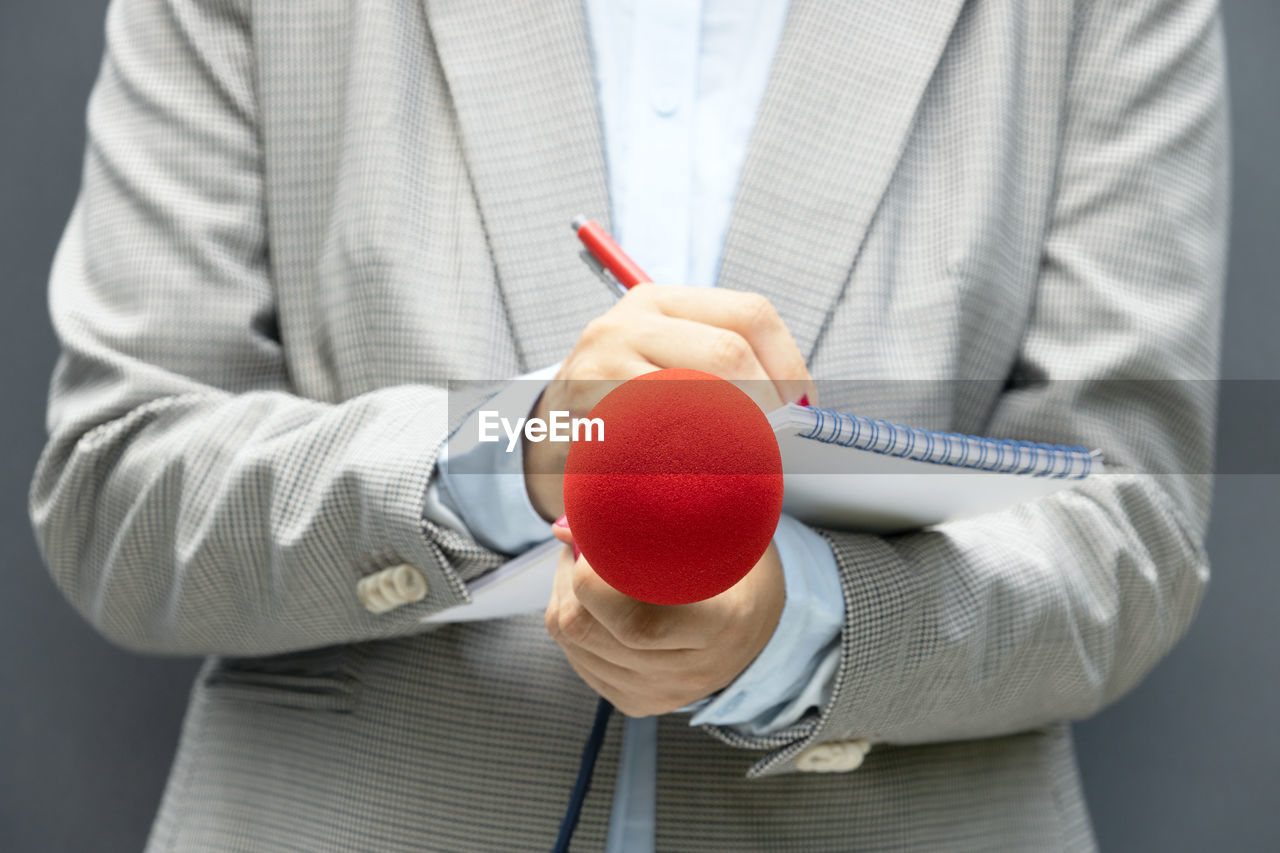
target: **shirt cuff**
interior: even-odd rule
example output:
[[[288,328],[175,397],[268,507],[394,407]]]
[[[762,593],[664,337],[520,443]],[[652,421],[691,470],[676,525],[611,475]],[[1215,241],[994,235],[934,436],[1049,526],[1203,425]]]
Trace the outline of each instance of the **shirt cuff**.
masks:
[[[449,514],[462,521],[473,538],[490,549],[509,554],[517,554],[551,537],[550,525],[535,510],[528,495],[524,476],[523,441],[515,440],[509,452],[507,436],[501,436],[499,441],[480,442],[479,416],[480,410],[495,411],[512,423],[529,416],[540,395],[559,368],[557,364],[516,378],[472,413],[449,438],[440,452],[437,464],[438,475],[428,489],[426,513],[431,520],[451,526]]]
[[[843,592],[837,563],[826,540],[801,522],[783,514],[773,539],[782,565],[786,589],[786,601],[776,629],[768,644],[732,684],[711,698],[686,708],[697,709],[689,725],[727,725],[736,727],[745,736],[760,737],[794,724],[810,707],[821,707],[828,697],[840,655],[839,640],[844,618]]]

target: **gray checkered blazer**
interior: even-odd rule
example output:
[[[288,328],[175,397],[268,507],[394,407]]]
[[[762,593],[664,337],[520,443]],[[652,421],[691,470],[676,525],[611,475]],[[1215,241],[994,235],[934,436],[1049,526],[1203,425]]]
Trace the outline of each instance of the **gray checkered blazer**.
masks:
[[[52,271],[51,309],[63,349],[51,389],[48,444],[32,486],[32,516],[51,574],[73,605],[113,642],[147,652],[205,655],[150,850],[540,850],[552,842],[595,700],[545,633],[540,616],[424,630],[421,617],[464,600],[464,582],[500,562],[476,541],[422,521],[423,496],[449,423],[447,380],[507,378],[558,360],[612,297],[583,268],[566,221],[580,210],[608,223],[605,171],[583,16],[578,0],[115,0],[109,15],[106,59],[89,107],[84,185]],[[856,0],[794,0],[741,180],[720,276],[723,286],[766,294],[784,317],[831,406],[930,427],[1100,447],[1115,472],[1049,498],[974,520],[891,538],[825,531],[841,569],[847,616],[831,701],[787,730],[756,740],[673,716],[660,721],[656,841],[661,850],[1084,850],[1094,847],[1067,727],[1127,691],[1182,635],[1203,592],[1214,391],[1215,372],[1226,213],[1227,155],[1220,33],[1212,0]],[[373,614],[356,597],[360,578],[406,562],[429,583],[425,600]],[[575,849],[599,850],[605,837],[622,727],[611,727]],[[853,772],[802,772],[813,749],[860,738],[875,744]]]

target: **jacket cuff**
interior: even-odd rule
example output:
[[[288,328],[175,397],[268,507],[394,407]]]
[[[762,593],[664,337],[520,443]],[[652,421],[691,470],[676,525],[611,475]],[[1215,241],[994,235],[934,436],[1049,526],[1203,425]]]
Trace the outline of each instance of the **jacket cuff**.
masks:
[[[730,726],[741,736],[760,738],[789,728],[810,710],[825,705],[839,661],[839,638],[845,614],[838,566],[829,545],[816,531],[784,514],[773,537],[784,572],[786,599],[781,617],[768,644],[735,681],[711,700],[704,700],[689,724]]]
[[[890,677],[886,662],[896,660],[906,632],[885,629],[887,625],[904,625],[909,591],[891,579],[902,578],[896,556],[882,537],[866,534],[841,534],[837,540],[822,531],[812,530],[824,540],[840,568],[844,611],[859,616],[844,625],[834,656],[833,672],[819,709],[804,714],[792,724],[761,735],[752,735],[732,726],[708,726],[705,731],[728,745],[745,749],[770,751],[747,771],[747,778],[761,778],[795,771],[797,758],[820,742],[839,740],[860,745],[859,763],[868,746],[881,736],[860,731],[838,731],[837,710],[850,702],[847,697],[868,689],[875,680]]]

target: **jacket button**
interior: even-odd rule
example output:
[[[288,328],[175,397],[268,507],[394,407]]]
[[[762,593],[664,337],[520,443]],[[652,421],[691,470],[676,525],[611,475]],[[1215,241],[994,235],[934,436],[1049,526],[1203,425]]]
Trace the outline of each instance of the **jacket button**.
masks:
[[[425,578],[419,569],[406,562],[385,569],[363,578],[357,583],[357,596],[364,607],[372,613],[378,614],[385,613],[404,605],[419,601],[426,597],[429,588]]]
[[[392,609],[393,605],[385,599],[379,587],[377,574],[363,577],[357,584],[357,596],[362,605],[370,612],[376,614],[384,613]]]
[[[422,572],[412,564],[402,563],[384,570],[382,574],[389,576],[402,604],[415,603],[424,599],[428,592],[428,584]]]
[[[870,743],[864,739],[843,740],[820,744],[806,750],[797,757],[795,762],[797,770],[805,772],[849,772],[859,767],[870,748]]]

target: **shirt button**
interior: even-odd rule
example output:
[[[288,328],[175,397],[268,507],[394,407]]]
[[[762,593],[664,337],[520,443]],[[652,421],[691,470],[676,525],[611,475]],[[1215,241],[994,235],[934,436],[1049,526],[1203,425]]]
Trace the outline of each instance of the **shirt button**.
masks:
[[[830,742],[817,745],[801,753],[796,760],[796,769],[805,772],[849,772],[859,767],[870,748],[869,742],[863,739]]]
[[[651,104],[656,114],[663,117],[669,117],[675,114],[679,107],[679,99],[677,94],[674,90],[663,88],[654,92],[651,99]]]

